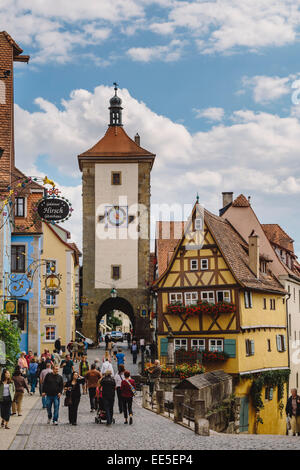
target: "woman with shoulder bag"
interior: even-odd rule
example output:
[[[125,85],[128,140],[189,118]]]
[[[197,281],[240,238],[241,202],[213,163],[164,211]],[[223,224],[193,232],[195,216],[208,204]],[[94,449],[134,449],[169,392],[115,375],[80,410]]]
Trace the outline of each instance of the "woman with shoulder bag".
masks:
[[[123,409],[125,421],[124,424],[128,424],[128,413],[129,415],[129,424],[131,425],[133,422],[133,415],[132,408],[133,398],[136,393],[136,386],[134,380],[130,378],[130,372],[125,370],[124,375],[124,379],[121,383],[121,393],[123,404]]]
[[[14,399],[15,393],[15,386],[13,381],[11,378],[9,370],[4,369],[2,373],[0,385],[0,394],[1,416],[2,420],[1,423],[1,427],[4,427],[5,429],[9,429],[8,424],[10,417],[12,403]]]
[[[80,401],[81,394],[80,389],[80,384],[83,384],[85,382],[85,378],[80,376],[77,372],[73,372],[72,375],[71,380],[65,384],[65,388],[66,396],[64,405],[69,407],[68,413],[69,421],[70,425],[77,425],[77,418],[78,408]]]
[[[114,377],[116,384],[116,388],[118,400],[119,412],[122,413],[123,411],[123,402],[121,392],[121,384],[125,377],[124,376],[125,367],[122,363],[121,365],[120,363],[118,372],[116,373]]]

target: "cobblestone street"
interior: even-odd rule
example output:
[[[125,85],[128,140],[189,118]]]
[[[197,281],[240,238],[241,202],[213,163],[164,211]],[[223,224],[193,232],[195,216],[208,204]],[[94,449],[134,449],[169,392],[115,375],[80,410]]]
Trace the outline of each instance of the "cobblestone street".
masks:
[[[94,424],[95,413],[90,412],[88,395],[83,395],[79,407],[77,427],[68,425],[67,408],[63,406],[61,399],[59,426],[47,425],[47,411],[41,409],[41,399],[27,416],[10,448],[14,450],[18,449],[35,450],[39,449],[52,450],[58,449],[63,450],[140,450],[144,449],[157,450],[283,450],[291,449],[300,450],[300,437],[249,435],[232,435],[212,433],[208,438],[193,434],[194,432],[174,423],[169,420],[141,407],[141,396],[136,397],[134,401],[134,422],[132,426],[124,425],[123,416],[119,414],[115,405],[115,417],[116,423],[108,429],[104,424]],[[90,362],[94,357],[103,357],[103,350],[94,350],[89,353]],[[130,370],[131,356],[127,353],[127,366]]]

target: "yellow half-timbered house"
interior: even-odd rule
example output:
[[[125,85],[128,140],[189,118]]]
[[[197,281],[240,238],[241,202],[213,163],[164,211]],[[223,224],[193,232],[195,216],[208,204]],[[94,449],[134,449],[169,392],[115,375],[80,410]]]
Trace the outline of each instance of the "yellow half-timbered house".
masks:
[[[202,223],[197,214],[198,203],[196,203],[191,216],[176,244],[168,241],[164,242],[167,252],[162,256],[156,252],[157,260],[165,259],[165,269],[154,282],[153,289],[156,293],[157,303],[157,331],[159,355],[162,357],[168,355],[168,337],[172,333],[175,349],[191,350],[196,349],[202,352],[203,364],[207,370],[220,369],[233,375],[236,395],[241,397],[241,409],[240,432],[257,432],[267,434],[285,434],[286,428],[285,417],[281,407],[286,400],[286,389],[275,385],[274,371],[281,377],[288,372],[288,354],[286,346],[286,319],[285,290],[268,268],[268,260],[259,250],[259,237],[249,228],[249,241],[242,238],[229,222],[204,210],[202,214]],[[260,376],[264,382],[261,391],[262,406],[255,411],[251,386]],[[269,382],[265,377],[268,372]],[[158,273],[162,269],[158,265]]]

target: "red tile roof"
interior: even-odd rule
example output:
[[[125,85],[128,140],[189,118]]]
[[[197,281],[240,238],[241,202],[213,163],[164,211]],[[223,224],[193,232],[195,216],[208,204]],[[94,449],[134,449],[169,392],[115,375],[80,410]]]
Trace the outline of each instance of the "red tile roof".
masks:
[[[281,228],[279,224],[261,224],[262,227],[266,235],[270,242],[279,246],[293,253],[294,253],[293,239]]]
[[[250,204],[246,197],[242,194],[241,194],[232,202],[232,206],[235,207],[250,207]]]
[[[182,236],[184,228],[184,222],[178,221],[158,221],[156,224],[156,253],[158,268],[158,276],[160,276],[166,269],[170,258],[170,254],[173,253],[175,248]]]

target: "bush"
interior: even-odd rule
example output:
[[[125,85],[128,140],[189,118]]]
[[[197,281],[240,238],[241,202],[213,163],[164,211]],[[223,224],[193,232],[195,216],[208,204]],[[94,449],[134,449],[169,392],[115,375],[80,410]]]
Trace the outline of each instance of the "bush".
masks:
[[[4,342],[6,351],[6,367],[12,372],[17,362],[18,356],[20,353],[20,346],[21,334],[20,329],[15,327],[11,321],[7,319],[7,316],[0,312],[0,340]]]

